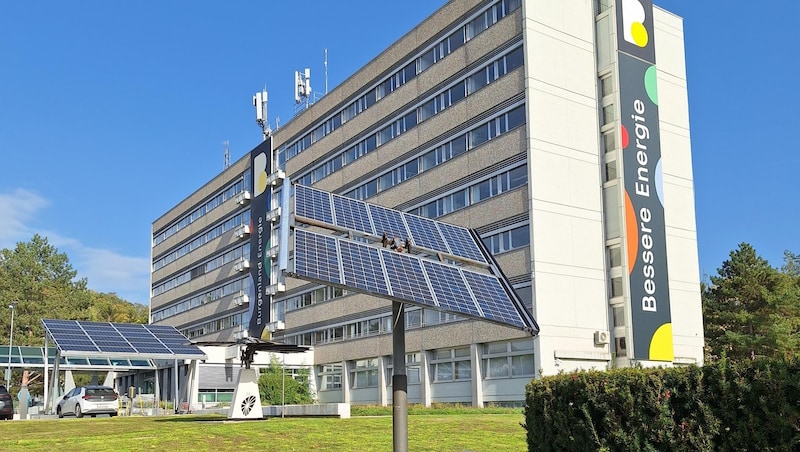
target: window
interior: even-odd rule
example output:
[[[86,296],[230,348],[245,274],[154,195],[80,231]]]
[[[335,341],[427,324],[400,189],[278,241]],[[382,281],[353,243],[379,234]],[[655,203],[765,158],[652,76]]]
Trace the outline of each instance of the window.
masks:
[[[353,370],[351,371],[352,379],[352,388],[378,387],[378,362],[376,358],[371,359],[359,360],[353,361]]]
[[[532,339],[521,339],[512,341],[489,343],[483,345],[482,365],[484,374],[488,379],[493,378],[507,378],[514,377],[531,376],[535,375],[535,365],[533,351],[534,346]]]
[[[458,380],[468,380],[472,378],[471,371],[471,362],[470,358],[469,347],[462,348],[433,350],[433,359],[431,362],[431,370],[434,377],[434,381],[438,382]]]
[[[493,254],[498,254],[527,246],[530,242],[529,229],[529,225],[524,225],[487,236],[483,238],[484,243],[488,249]]]
[[[342,386],[342,365],[327,365],[319,366],[319,373],[321,382],[320,389],[325,390],[340,389]]]

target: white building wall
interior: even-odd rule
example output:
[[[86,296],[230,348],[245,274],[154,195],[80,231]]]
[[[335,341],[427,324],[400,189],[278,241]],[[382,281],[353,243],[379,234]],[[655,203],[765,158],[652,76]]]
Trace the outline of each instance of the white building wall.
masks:
[[[574,359],[597,360],[604,368],[610,356],[608,346],[595,347],[593,339],[594,330],[608,330],[608,305],[606,295],[605,251],[602,218],[602,198],[599,147],[599,131],[593,3],[585,0],[527,0],[523,3],[526,70],[525,83],[528,117],[529,184],[534,304],[534,315],[542,329],[535,352],[537,370],[546,376],[571,367],[567,361]]]

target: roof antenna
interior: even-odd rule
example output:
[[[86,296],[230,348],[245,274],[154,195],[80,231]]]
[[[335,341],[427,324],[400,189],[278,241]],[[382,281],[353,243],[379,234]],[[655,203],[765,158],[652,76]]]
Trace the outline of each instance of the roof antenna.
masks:
[[[224,169],[226,169],[231,166],[230,165],[230,159],[229,142],[227,139],[224,143],[225,147],[224,158]]]
[[[270,136],[271,132],[267,114],[267,107],[268,95],[265,87],[261,92],[257,92],[253,97],[253,105],[256,109],[256,122],[262,130],[262,139],[265,140]]]

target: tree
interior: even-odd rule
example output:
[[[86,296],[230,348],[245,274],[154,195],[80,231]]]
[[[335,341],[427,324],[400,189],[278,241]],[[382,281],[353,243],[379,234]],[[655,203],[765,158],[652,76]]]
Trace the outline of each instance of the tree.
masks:
[[[46,238],[37,234],[28,242],[18,242],[14,249],[0,249],[0,309],[4,310],[0,318],[0,331],[8,332],[10,328],[10,316],[4,314],[7,304],[17,302],[14,313],[14,345],[44,345],[44,330],[41,322],[43,318],[135,323],[147,323],[147,306],[126,302],[113,294],[101,294],[88,289],[86,278],[79,278],[77,272],[70,263],[67,255],[58,251]]]
[[[797,277],[770,266],[766,260],[759,256],[751,245],[742,242],[718,270],[718,275],[710,278],[711,284],[704,287],[702,295],[706,342],[710,361],[724,355],[733,360],[753,359],[757,357],[790,358],[800,355],[800,285]]]
[[[262,404],[266,405],[299,404],[309,404],[313,403],[313,398],[310,392],[309,383],[309,372],[305,368],[301,371],[298,379],[291,378],[291,375],[284,375],[283,369],[277,357],[273,355],[270,361],[269,367],[260,375],[258,383]]]

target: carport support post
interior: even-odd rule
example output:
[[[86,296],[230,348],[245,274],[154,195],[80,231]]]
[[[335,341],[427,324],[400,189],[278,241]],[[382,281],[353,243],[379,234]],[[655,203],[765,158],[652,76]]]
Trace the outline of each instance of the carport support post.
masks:
[[[174,361],[174,400],[173,405],[174,413],[177,414],[179,406],[179,392],[178,373],[179,369],[178,365],[178,361],[176,358]]]
[[[404,304],[396,301],[392,302],[393,325],[393,374],[392,378],[393,394],[393,452],[408,452],[408,417],[407,394],[407,381],[405,359],[405,327]]]

